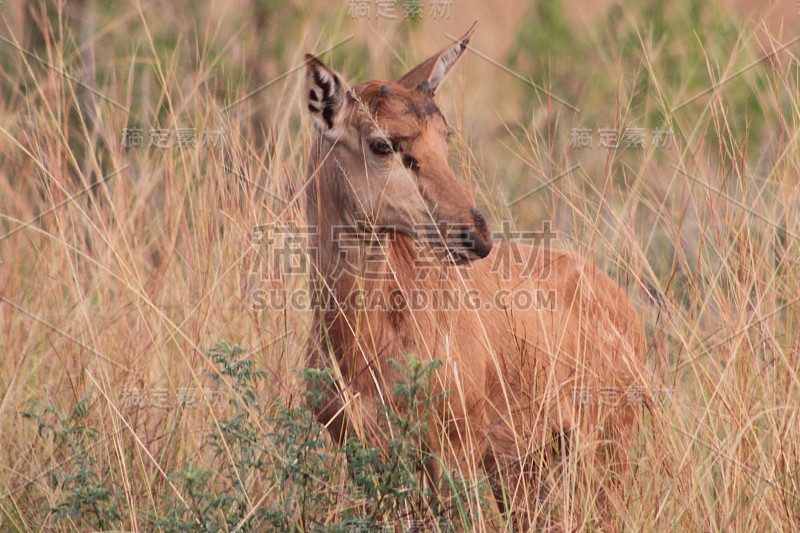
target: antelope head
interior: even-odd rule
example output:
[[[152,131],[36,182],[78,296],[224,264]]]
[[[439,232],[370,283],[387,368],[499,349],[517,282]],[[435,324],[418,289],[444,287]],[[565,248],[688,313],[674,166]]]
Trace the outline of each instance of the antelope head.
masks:
[[[469,191],[459,182],[449,164],[448,126],[434,99],[434,95],[446,76],[466,47],[474,28],[474,24],[463,37],[415,67],[395,82],[373,80],[359,84],[348,91],[341,76],[312,55],[307,55],[305,104],[319,133],[317,167],[309,169],[313,179],[315,173],[322,174],[320,166],[335,165],[331,172],[323,173],[338,181],[326,189],[330,196],[322,201],[334,203],[345,220],[370,232],[394,232],[441,247],[453,261],[460,263],[487,256],[492,248],[491,234]]]

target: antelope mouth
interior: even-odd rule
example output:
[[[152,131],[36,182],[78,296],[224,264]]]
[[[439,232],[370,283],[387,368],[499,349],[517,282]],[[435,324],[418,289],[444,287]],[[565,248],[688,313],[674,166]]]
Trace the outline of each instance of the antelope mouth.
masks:
[[[473,262],[471,261],[477,258],[470,257],[468,253],[462,250],[449,248],[445,247],[445,251],[447,255],[447,259],[452,263],[459,266],[467,264]]]
[[[430,245],[442,251],[445,255],[444,259],[456,265],[462,265],[488,256],[493,248],[493,240],[492,235],[484,218],[478,210],[474,208],[470,209],[471,222],[455,224],[444,222],[427,225],[418,232],[421,240],[425,241]]]
[[[445,250],[448,256],[448,259],[457,265],[462,265],[488,256],[493,246],[491,238],[487,240],[481,239],[476,236],[474,231],[466,229],[462,231],[462,237],[458,247],[444,246]]]
[[[452,248],[448,247],[448,252],[454,259],[457,264],[487,257],[491,251],[493,246],[493,240],[484,216],[474,207],[470,209],[470,213],[472,220],[472,224],[462,227],[457,234],[458,240],[460,246],[456,248]]]
[[[439,225],[428,225],[418,228],[413,239],[425,243],[432,248],[441,259],[452,264],[462,265],[488,256],[493,246],[492,238],[488,231],[480,233],[486,233],[486,237],[481,237],[478,232],[470,227],[456,227],[448,231],[444,222]]]
[[[412,227],[398,225],[380,228],[379,233],[386,233],[396,235],[402,235],[414,241],[427,244],[434,250],[438,250],[437,254],[441,259],[456,265],[463,265],[488,256],[493,248],[493,241],[492,236],[483,218],[474,208],[472,212],[475,223],[467,225],[460,224],[454,225],[444,222],[433,224],[417,224]]]
[[[474,254],[478,258],[482,259],[488,256],[493,246],[493,241],[491,236],[483,221],[480,236],[478,231],[471,229],[463,229],[461,233],[461,240],[469,254]]]

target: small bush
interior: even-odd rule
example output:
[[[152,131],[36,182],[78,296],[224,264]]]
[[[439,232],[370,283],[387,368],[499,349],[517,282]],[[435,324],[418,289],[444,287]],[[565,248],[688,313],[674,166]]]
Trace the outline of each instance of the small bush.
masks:
[[[288,406],[268,401],[257,393],[266,376],[246,354],[247,349],[222,342],[205,352],[217,369],[207,376],[218,390],[228,389],[228,406],[205,437],[197,460],[186,460],[180,468],[168,474],[169,488],[155,510],[135,509],[138,514],[145,515],[153,529],[171,533],[200,533],[246,531],[306,532],[377,531],[400,521],[406,529],[422,528],[428,531],[441,531],[470,520],[464,511],[469,486],[459,475],[444,469],[444,490],[437,499],[434,488],[423,483],[421,473],[426,462],[439,460],[422,447],[434,403],[438,398],[430,394],[430,381],[440,362],[423,363],[410,356],[406,361],[410,379],[398,384],[393,392],[406,414],[402,416],[386,406],[380,406],[380,423],[387,440],[376,447],[351,438],[342,450],[332,446],[325,429],[314,418],[309,405]],[[89,451],[100,433],[90,422],[92,390],[75,404],[68,415],[60,415],[53,405],[26,415],[38,423],[39,436],[52,440],[69,457],[52,476],[53,487],[58,487],[62,498],[50,511],[58,521],[69,518],[84,527],[106,530],[119,526],[129,502],[111,481],[118,477],[115,469],[100,470]],[[330,371],[304,370],[305,379],[330,380]],[[311,391],[309,402],[319,400]]]

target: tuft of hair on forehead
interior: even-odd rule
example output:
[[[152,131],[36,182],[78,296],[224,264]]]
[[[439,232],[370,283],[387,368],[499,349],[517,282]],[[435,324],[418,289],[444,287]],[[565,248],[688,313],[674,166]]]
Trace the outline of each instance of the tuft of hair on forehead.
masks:
[[[431,116],[442,115],[432,93],[408,89],[395,83],[373,80],[358,85],[352,89],[357,99],[361,101],[373,115],[383,112],[392,112],[411,116],[418,120],[423,120]]]

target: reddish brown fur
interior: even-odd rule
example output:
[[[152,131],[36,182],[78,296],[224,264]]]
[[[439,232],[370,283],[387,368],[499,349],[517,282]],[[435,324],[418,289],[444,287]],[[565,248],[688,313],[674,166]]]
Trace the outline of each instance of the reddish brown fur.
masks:
[[[585,260],[565,251],[506,243],[496,244],[487,257],[458,265],[442,258],[442,253],[405,232],[390,232],[376,223],[374,237],[356,239],[356,246],[342,246],[330,235],[330,228],[340,226],[354,231],[361,203],[354,195],[354,180],[374,180],[373,174],[360,176],[368,166],[371,173],[387,171],[400,163],[369,163],[361,139],[379,129],[404,140],[403,153],[420,162],[414,179],[434,221],[446,221],[469,226],[483,239],[490,239],[485,223],[471,214],[475,202],[449,169],[446,125],[428,92],[384,82],[369,82],[353,87],[341,136],[334,142],[319,136],[309,160],[308,222],[320,230],[311,243],[312,285],[318,296],[310,347],[311,366],[338,368],[341,385],[328,391],[329,402],[317,414],[339,442],[351,431],[367,439],[381,439],[376,419],[376,402],[392,402],[391,393],[397,381],[408,378],[388,362],[414,354],[419,360],[442,360],[432,392],[452,391],[441,405],[426,445],[452,467],[483,465],[494,480],[504,479],[507,499],[522,516],[527,505],[518,485],[521,471],[539,472],[541,448],[553,437],[569,431],[581,446],[598,441],[613,442],[611,461],[620,462],[636,416],[636,406],[629,403],[611,408],[595,405],[575,403],[575,392],[585,387],[609,387],[623,394],[627,387],[642,385],[644,335],[635,308],[618,284]],[[494,305],[499,291],[555,296],[546,305],[523,310]],[[337,308],[336,303],[348,302],[357,288],[370,297],[391,304],[375,309]],[[481,303],[481,310],[462,305],[456,309],[443,305],[448,291],[471,292]],[[367,280],[361,273],[337,270],[337,257],[386,277]],[[428,306],[413,310],[413,291],[429,295]],[[437,266],[432,270],[420,271],[421,260]],[[389,87],[392,96],[381,96],[381,85]],[[590,463],[595,452],[585,454]]]

